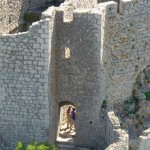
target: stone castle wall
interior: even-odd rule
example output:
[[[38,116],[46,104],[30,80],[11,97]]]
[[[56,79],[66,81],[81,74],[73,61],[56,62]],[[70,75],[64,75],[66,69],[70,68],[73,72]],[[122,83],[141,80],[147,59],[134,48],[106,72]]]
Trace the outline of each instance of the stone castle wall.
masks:
[[[31,26],[28,32],[11,35],[8,35],[0,37],[0,100],[0,117],[1,121],[0,126],[0,136],[1,140],[0,149],[3,149],[3,147],[14,150],[14,144],[18,141],[22,140],[27,142],[35,140],[46,141],[48,140],[50,135],[49,124],[50,117],[49,112],[49,98],[52,94],[48,97],[49,89],[48,85],[53,83],[48,82],[49,78],[53,77],[49,71],[49,68],[52,64],[49,63],[51,57],[50,52],[50,45],[51,34],[48,27],[53,25],[49,23],[49,19],[47,19],[42,21],[35,23]]]
[[[4,1],[6,0],[2,0],[1,2],[0,0],[0,34],[7,33],[8,33],[16,28],[20,25],[23,24],[23,18],[25,11],[29,8],[35,7],[38,6],[45,4],[51,0],[16,0],[14,1],[10,0]]]
[[[115,102],[117,103],[127,99],[132,96],[132,93],[134,88],[134,84],[138,75],[150,64],[150,55],[149,51],[150,47],[150,18],[149,20],[150,14],[150,1],[141,0],[137,1],[127,1],[125,0],[120,2],[120,6],[119,13],[117,11],[117,4],[114,2],[110,2],[99,4],[99,10],[104,7],[105,8],[103,12],[105,16],[103,20],[104,20],[103,24],[104,28],[103,28],[101,53],[104,55],[101,58],[101,63],[102,63],[107,76],[107,82],[109,83],[109,87],[104,91],[107,91],[107,95],[106,99],[112,104]]]
[[[31,26],[28,32],[10,35],[1,36],[0,40],[0,120],[1,118],[0,127],[1,149],[3,149],[3,145],[7,145],[9,150],[13,147],[16,141],[48,140],[53,143],[56,139],[56,136],[59,111],[59,103],[66,101],[72,102],[77,108],[76,131],[76,144],[79,145],[92,147],[96,146],[99,141],[100,135],[100,119],[99,119],[102,100],[106,100],[111,104],[125,100],[132,95],[134,84],[139,73],[149,65],[150,31],[150,2],[145,0],[135,1],[125,0],[120,2],[120,8],[118,13],[118,3],[112,2],[98,4],[97,7],[84,10],[79,9],[74,11],[72,20],[68,22],[64,22],[65,10],[63,9],[52,8],[53,10],[43,15],[43,20],[35,23]],[[110,131],[110,137],[114,137],[114,131]],[[121,133],[119,129],[115,134]],[[113,142],[108,137],[108,141]],[[46,16],[49,19],[44,19]]]

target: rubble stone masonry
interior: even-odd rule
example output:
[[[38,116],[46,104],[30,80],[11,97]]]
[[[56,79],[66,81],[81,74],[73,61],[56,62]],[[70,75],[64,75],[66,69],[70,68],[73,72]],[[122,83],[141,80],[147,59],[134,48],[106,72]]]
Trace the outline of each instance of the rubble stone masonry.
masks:
[[[150,63],[150,0],[121,0],[119,5],[115,2],[111,1],[109,2],[96,4],[94,0],[92,4],[90,0],[81,0],[79,1],[71,1],[75,7],[76,2],[83,4],[74,8],[66,0],[66,4],[62,5],[58,8],[52,7],[43,13],[42,20],[33,23],[27,32],[15,34],[8,34],[0,36],[0,150],[13,150],[16,142],[21,140],[27,142],[35,140],[42,141],[47,141],[54,143],[56,139],[59,115],[59,103],[67,101],[72,103],[77,107],[76,128],[76,133],[75,144],[80,146],[95,147],[98,145],[100,138],[100,115],[101,105],[104,100],[108,101],[109,105],[123,101],[132,96],[132,94],[137,77]],[[14,16],[12,25],[17,26],[21,16],[20,9],[27,10],[25,6],[16,1],[8,4],[13,6],[8,8],[6,1],[3,1],[0,6],[2,8],[1,15],[1,31],[7,33],[10,29],[9,24],[5,25],[7,21],[11,20],[10,16]],[[111,138],[116,134],[120,135],[121,129],[114,131],[114,126],[110,124],[109,128],[111,136],[102,138],[109,139],[108,143],[112,144]],[[8,10],[12,7],[12,15],[9,15]],[[72,10],[66,15],[67,9]],[[69,17],[69,22],[64,19]],[[125,150],[129,147],[122,147]],[[86,9],[82,8],[86,5]],[[83,9],[76,9],[79,7]]]

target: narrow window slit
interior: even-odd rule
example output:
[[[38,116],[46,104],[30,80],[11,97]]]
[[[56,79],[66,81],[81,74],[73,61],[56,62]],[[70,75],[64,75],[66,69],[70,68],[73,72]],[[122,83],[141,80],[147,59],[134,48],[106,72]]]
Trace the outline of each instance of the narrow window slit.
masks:
[[[66,47],[65,50],[65,57],[66,59],[70,58],[70,48]]]

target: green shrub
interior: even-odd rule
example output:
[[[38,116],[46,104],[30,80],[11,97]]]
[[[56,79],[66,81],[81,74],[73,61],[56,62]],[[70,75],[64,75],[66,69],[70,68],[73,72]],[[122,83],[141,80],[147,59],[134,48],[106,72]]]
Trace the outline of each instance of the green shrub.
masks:
[[[15,150],[25,150],[25,144],[22,142],[18,142],[16,146]]]
[[[36,146],[31,144],[29,144],[26,149],[27,150],[36,150]]]
[[[40,142],[42,143],[38,142],[33,142],[29,143],[25,148],[25,144],[24,146],[23,142],[18,142],[16,146],[15,150],[57,150],[56,146],[54,145],[48,144],[50,143],[46,143]]]
[[[43,144],[39,146],[38,145],[37,150],[49,150],[49,147],[48,147]]]
[[[50,149],[51,147],[51,150],[57,150],[56,146],[55,145],[51,145]]]

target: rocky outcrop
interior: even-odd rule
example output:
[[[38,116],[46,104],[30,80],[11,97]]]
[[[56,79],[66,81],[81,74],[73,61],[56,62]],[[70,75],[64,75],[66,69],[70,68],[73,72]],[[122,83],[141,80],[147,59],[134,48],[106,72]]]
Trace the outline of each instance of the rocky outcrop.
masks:
[[[150,128],[146,130],[145,130],[141,136],[139,138],[139,150],[150,150]]]

